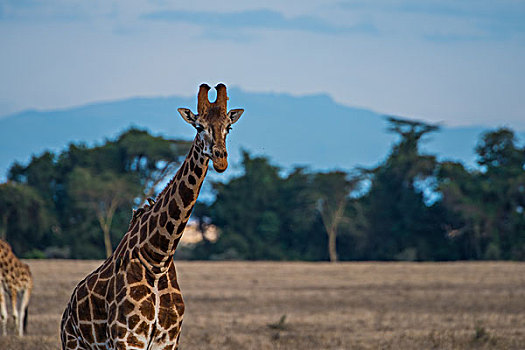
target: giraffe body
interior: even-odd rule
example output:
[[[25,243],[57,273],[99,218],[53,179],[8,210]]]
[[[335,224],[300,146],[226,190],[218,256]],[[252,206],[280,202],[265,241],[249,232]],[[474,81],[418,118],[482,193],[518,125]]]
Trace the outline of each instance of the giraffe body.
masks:
[[[10,246],[7,242],[0,240],[0,315],[2,326],[2,334],[7,335],[7,296],[10,296],[14,321],[17,333],[20,337],[24,334],[27,323],[27,310],[30,296],[33,284],[30,270],[28,265],[20,261],[14,254]],[[21,298],[19,303],[18,300],[19,294]]]
[[[78,284],[63,315],[61,326],[62,349],[177,349],[184,311],[184,304],[178,283],[173,255],[187,223],[208,169],[208,163],[211,158],[217,171],[222,172],[227,168],[225,138],[230,126],[241,116],[243,110],[233,110],[226,114],[226,87],[220,83],[217,87],[217,102],[210,104],[207,97],[209,87],[203,84],[200,88],[198,103],[199,114],[195,115],[188,109],[179,109],[180,115],[197,129],[198,133],[186,158],[179,170],[155,201],[151,200],[145,205],[134,212],[127,232],[112,255],[97,269]]]

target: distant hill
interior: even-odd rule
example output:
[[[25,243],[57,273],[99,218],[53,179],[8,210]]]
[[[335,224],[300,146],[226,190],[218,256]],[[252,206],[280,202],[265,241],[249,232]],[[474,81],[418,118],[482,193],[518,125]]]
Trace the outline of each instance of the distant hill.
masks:
[[[275,163],[286,168],[294,166],[306,166],[313,169],[322,170],[337,168],[349,170],[356,166],[373,166],[385,158],[395,137],[386,132],[387,123],[381,115],[368,110],[349,107],[338,104],[326,95],[313,95],[298,97],[285,94],[250,93],[232,87],[229,92],[230,98],[230,108],[244,108],[245,112],[227,140],[233,164],[238,161],[241,147],[257,155],[266,155]],[[177,107],[188,107],[195,111],[195,98],[176,97],[134,98],[118,101],[97,103],[61,110],[39,111],[27,111],[0,118],[0,178],[5,179],[7,169],[15,161],[27,162],[33,154],[38,154],[47,149],[59,151],[71,142],[100,143],[106,138],[112,138],[131,126],[148,129],[152,133],[174,138],[192,139],[195,131],[184,122],[177,112]],[[474,157],[473,150],[481,132],[487,130],[480,127],[463,128],[445,128],[429,137],[424,144],[424,150],[438,155],[441,159],[446,158],[460,160],[473,165]],[[525,140],[525,131],[518,135]]]

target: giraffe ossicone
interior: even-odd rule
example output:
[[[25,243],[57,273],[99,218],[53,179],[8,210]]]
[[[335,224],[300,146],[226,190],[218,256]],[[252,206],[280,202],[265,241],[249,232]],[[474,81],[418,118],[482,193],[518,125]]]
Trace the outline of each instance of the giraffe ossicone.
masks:
[[[74,290],[62,318],[61,327],[62,349],[177,349],[179,341],[184,309],[184,302],[178,285],[173,255],[182,235],[207,173],[209,160],[211,160],[216,171],[223,172],[227,167],[226,137],[231,127],[240,117],[244,110],[240,109],[227,110],[227,90],[224,84],[216,85],[217,99],[212,104],[208,98],[209,85],[203,84],[198,89],[197,115],[187,108],[178,108],[182,118],[195,127],[197,133],[187,157],[176,174],[156,198],[134,212],[127,232],[112,255],[98,268],[81,281]]]

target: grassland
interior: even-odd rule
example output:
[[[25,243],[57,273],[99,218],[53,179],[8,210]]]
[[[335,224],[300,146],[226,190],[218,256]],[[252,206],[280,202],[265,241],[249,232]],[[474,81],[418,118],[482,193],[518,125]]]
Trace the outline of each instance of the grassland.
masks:
[[[447,349],[525,349],[525,263],[343,263],[335,265],[324,263],[214,262],[178,262],[179,281],[187,304],[180,349]],[[57,349],[60,317],[75,284],[100,263],[96,261],[29,261],[35,279],[27,336],[20,338],[13,336],[0,337],[0,349]]]

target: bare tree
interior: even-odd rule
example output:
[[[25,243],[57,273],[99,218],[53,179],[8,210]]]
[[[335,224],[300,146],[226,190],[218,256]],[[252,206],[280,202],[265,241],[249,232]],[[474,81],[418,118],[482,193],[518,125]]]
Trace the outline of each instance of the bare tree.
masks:
[[[338,228],[342,222],[346,220],[344,213],[347,201],[348,200],[344,197],[338,199],[330,210],[326,204],[326,200],[320,199],[318,202],[318,210],[320,213],[323,224],[324,227],[328,236],[328,249],[329,257],[331,262],[337,262],[338,258],[336,246],[337,234]]]
[[[314,180],[318,195],[317,208],[320,214],[328,239],[328,250],[330,262],[338,262],[337,247],[337,235],[341,225],[349,221],[345,214],[346,208],[349,201],[349,197],[350,193],[355,187],[357,180],[349,180],[346,173],[338,171],[317,174]]]
[[[137,189],[134,188],[132,184],[123,177],[119,177],[110,172],[95,175],[87,169],[83,168],[77,168],[71,173],[69,184],[71,192],[75,198],[79,206],[88,210],[92,210],[95,214],[103,234],[106,256],[109,257],[112,253],[112,248],[110,230],[116,210],[124,204],[131,202],[137,193]]]

